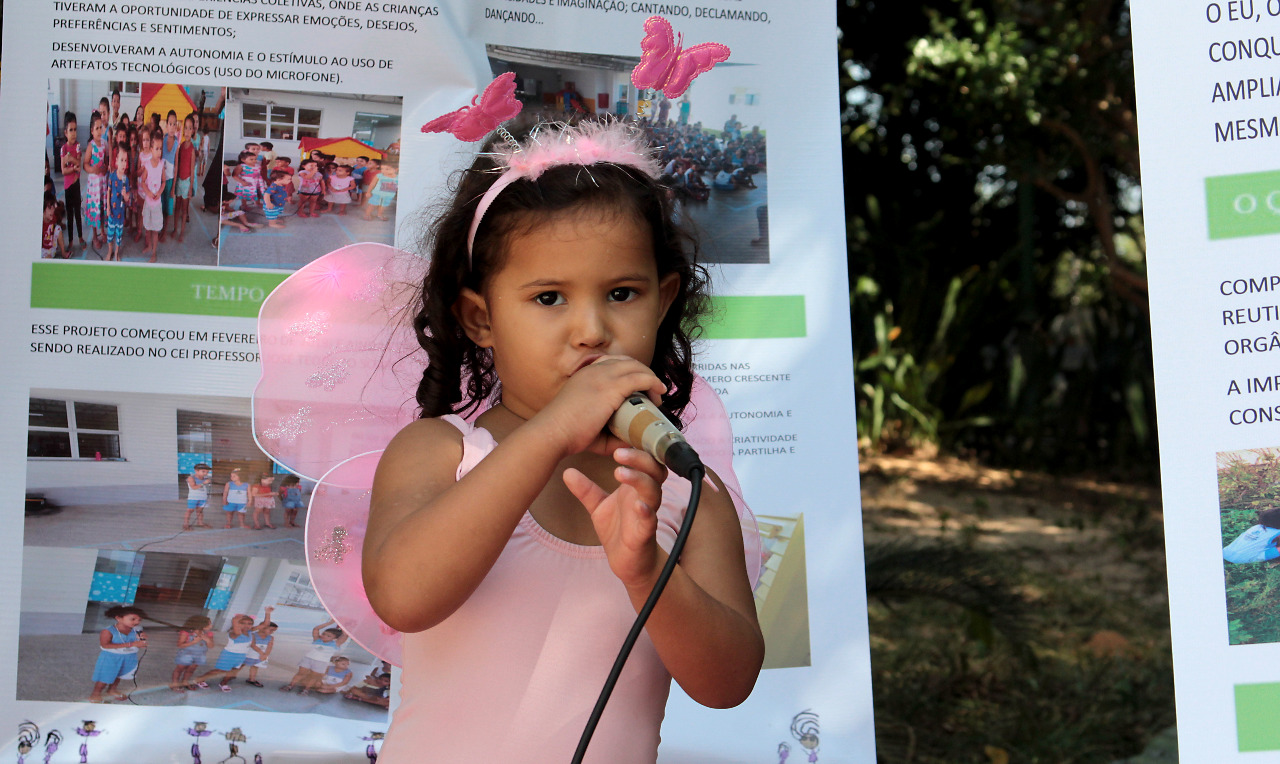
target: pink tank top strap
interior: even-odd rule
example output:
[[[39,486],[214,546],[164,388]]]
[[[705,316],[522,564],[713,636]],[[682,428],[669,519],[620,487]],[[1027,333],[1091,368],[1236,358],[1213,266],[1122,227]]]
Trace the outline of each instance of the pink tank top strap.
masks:
[[[463,454],[454,478],[460,480],[497,446],[496,442],[489,432],[456,415],[445,415],[440,418],[458,428],[463,435]]]

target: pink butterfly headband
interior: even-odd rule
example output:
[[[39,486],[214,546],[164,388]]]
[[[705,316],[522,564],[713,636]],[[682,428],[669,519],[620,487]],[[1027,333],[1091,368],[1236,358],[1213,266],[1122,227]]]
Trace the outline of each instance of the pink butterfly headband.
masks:
[[[523,179],[535,180],[550,168],[563,165],[578,165],[586,167],[597,164],[608,164],[631,167],[654,179],[660,175],[660,169],[640,130],[615,120],[575,124],[538,125],[523,144],[512,141],[512,145],[497,145],[493,153],[501,174],[480,198],[468,233],[467,246],[469,259],[472,254],[475,236],[483,217],[496,197],[513,182]]]

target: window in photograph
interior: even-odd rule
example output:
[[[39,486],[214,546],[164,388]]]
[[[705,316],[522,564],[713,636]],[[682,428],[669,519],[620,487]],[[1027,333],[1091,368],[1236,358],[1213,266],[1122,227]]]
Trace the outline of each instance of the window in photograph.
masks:
[[[109,81],[108,92],[118,90],[125,95],[139,95],[141,82],[119,81]]]
[[[118,409],[116,405],[41,398],[31,398],[29,403],[28,458],[122,460]]]
[[[270,103],[256,103],[246,102],[241,104],[242,137],[247,138],[257,138],[271,140],[297,140],[308,137],[313,138],[319,137],[321,113],[321,109],[301,108]]]
[[[323,605],[311,584],[308,573],[303,569],[289,574],[287,582],[279,598],[280,604],[296,607],[323,610]]]

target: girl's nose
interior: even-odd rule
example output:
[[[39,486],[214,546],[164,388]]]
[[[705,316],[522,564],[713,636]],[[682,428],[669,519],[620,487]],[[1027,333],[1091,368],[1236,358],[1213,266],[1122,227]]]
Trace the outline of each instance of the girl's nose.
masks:
[[[575,317],[574,334],[573,341],[576,346],[590,348],[598,348],[608,344],[610,335],[606,318],[602,310],[595,306],[582,306]]]

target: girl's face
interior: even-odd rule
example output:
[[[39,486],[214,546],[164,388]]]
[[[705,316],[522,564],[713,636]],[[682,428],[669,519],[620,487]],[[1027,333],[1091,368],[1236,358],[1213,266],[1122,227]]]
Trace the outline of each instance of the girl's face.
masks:
[[[270,486],[271,482],[272,482],[272,478],[268,477],[264,477],[260,479],[260,484],[264,486]]]
[[[44,208],[43,216],[45,221],[51,221],[54,219],[56,210],[56,205],[49,205]]]
[[[141,622],[142,618],[137,614],[130,613],[116,618],[117,628],[122,631],[129,631],[138,626]]]
[[[395,166],[389,165],[381,167],[380,174],[389,178],[396,178],[398,170]]]
[[[150,151],[152,142],[150,133],[143,132],[139,138],[141,151],[146,152]]]
[[[118,173],[123,174],[127,172],[129,160],[128,152],[122,151],[116,154],[116,169]]]
[[[229,475],[232,482],[239,483],[241,482],[241,477],[239,472],[233,472]]]
[[[351,168],[345,165],[338,165],[336,169],[337,173],[340,177],[346,177],[350,175]]]
[[[95,121],[91,129],[91,134],[93,141],[99,141],[103,133],[103,122],[100,120]]]
[[[588,208],[570,210],[553,216],[531,231],[513,233],[506,242],[506,263],[486,280],[482,295],[465,288],[455,308],[471,340],[481,347],[491,348],[505,406],[522,418],[530,418],[548,404],[572,375],[605,355],[625,355],[648,365],[652,360],[658,328],[679,287],[679,274],[658,275],[650,231],[641,220],[615,211]]]

